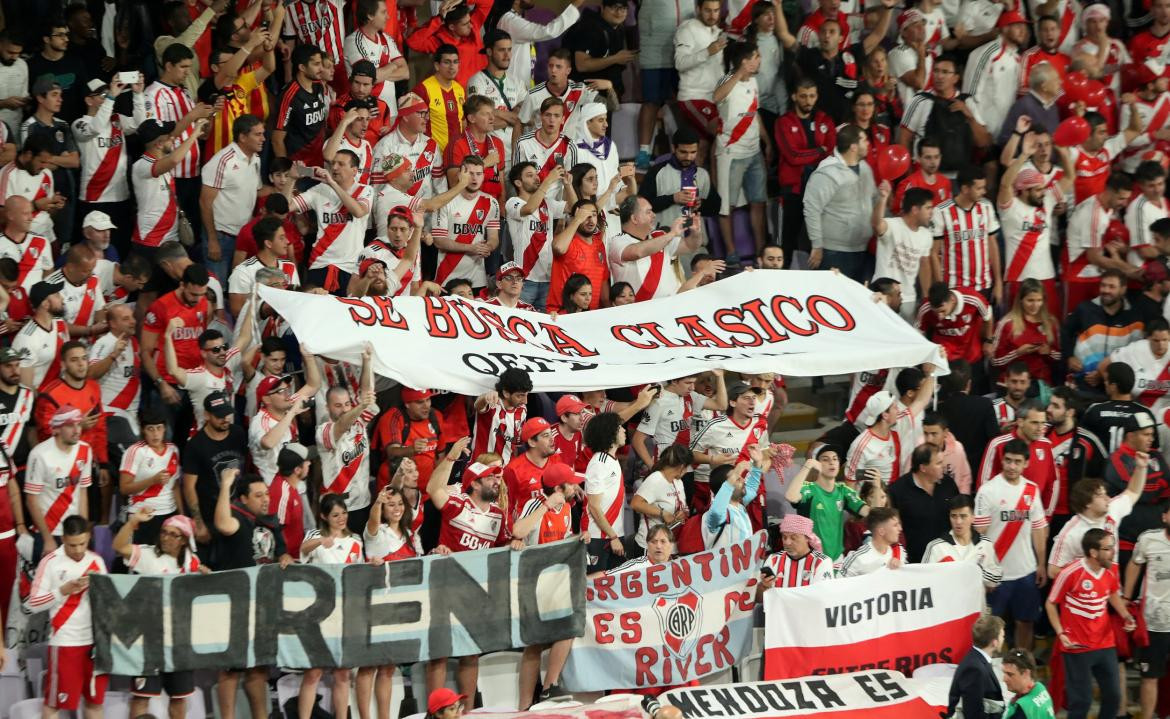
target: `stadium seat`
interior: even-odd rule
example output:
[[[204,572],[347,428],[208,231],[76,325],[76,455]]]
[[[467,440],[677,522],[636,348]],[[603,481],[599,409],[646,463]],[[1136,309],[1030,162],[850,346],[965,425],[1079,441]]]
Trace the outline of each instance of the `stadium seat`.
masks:
[[[519,698],[518,675],[522,653],[517,651],[501,651],[487,654],[481,657],[479,663],[479,685],[484,706],[487,707],[514,710],[518,708]]]
[[[700,684],[704,686],[727,684],[734,682],[732,670],[733,669],[729,668],[724,670],[700,679]]]
[[[20,701],[10,707],[9,714],[10,719],[39,719],[41,715],[43,702],[42,698],[33,698]]]
[[[8,719],[9,713],[8,708],[19,702],[29,698],[29,691],[27,683],[22,675],[2,674],[0,678],[0,719]]]
[[[203,689],[197,686],[195,692],[187,698],[187,719],[206,719],[207,715],[206,706],[206,700],[204,694]]]
[[[737,666],[739,673],[739,682],[755,682],[761,680],[761,673],[763,658],[762,654],[757,653],[745,657]]]

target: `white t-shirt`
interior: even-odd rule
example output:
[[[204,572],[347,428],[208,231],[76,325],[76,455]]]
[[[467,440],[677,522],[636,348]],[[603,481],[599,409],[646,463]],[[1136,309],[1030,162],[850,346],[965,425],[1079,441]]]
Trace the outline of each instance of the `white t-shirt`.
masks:
[[[642,483],[635,494],[652,506],[669,513],[676,515],[686,507],[686,502],[684,486],[681,479],[668,480],[659,470],[649,475]],[[645,547],[649,523],[657,524],[662,522],[656,517],[648,521],[644,516],[640,516],[636,527],[635,540],[640,547]]]
[[[326,547],[324,543],[319,545],[309,553],[301,552],[301,562],[307,564],[361,564],[364,560],[361,538],[352,534],[346,537],[332,539],[331,546]],[[311,529],[306,532],[304,543],[312,540],[321,538],[321,532],[317,529]]]
[[[1071,517],[1061,530],[1053,543],[1047,563],[1062,568],[1084,556],[1081,544],[1085,533],[1090,529],[1102,529],[1114,536],[1121,521],[1131,513],[1133,508],[1133,500],[1125,492],[1110,499],[1106,515],[1097,519],[1092,519],[1082,513]]]
[[[1135,379],[1133,393],[1135,399],[1151,408],[1157,401],[1165,398],[1170,389],[1170,351],[1159,358],[1153,356],[1149,340],[1144,339],[1114,350],[1110,355],[1111,361],[1127,363],[1134,371]]]
[[[218,375],[202,366],[186,371],[186,383],[180,386],[189,392],[189,399],[192,404],[197,428],[201,428],[205,420],[205,414],[203,404],[207,396],[214,392],[225,391],[230,395],[234,394],[233,381],[233,375],[239,370],[242,356],[238,348],[232,347],[227,351],[227,363]]]
[[[243,262],[231,269],[228,286],[228,294],[250,295],[255,285],[256,274],[262,269],[267,268],[257,255],[248,258]],[[277,259],[275,267],[267,269],[279,269],[285,276],[290,286],[300,286],[299,274],[295,262],[283,259]]]
[[[917,298],[916,285],[921,258],[930,256],[933,243],[933,238],[930,226],[922,226],[915,230],[910,230],[902,217],[885,218],[886,232],[878,237],[874,277],[886,277],[898,281],[902,287],[903,302],[912,302]]]
[[[213,155],[203,167],[201,173],[203,186],[220,190],[213,201],[212,209],[217,230],[229,235],[237,235],[242,227],[251,220],[256,204],[257,193],[262,185],[259,154],[255,153],[249,158],[236,143],[232,142]]]
[[[746,158],[760,153],[759,123],[757,119],[759,99],[758,86],[754,77],[739,81],[717,106],[720,119],[720,130],[716,138],[715,153],[736,158]],[[722,83],[731,76],[724,76]]]
[[[867,541],[860,547],[845,558],[840,574],[844,578],[872,573],[884,568],[888,568],[896,559],[906,563],[906,553],[902,545],[890,545],[884,552],[877,550],[871,541]]]

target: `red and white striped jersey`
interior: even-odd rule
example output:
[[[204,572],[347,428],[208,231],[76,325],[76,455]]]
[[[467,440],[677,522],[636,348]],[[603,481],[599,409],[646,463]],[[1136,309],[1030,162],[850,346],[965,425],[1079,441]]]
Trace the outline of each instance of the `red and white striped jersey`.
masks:
[[[401,58],[402,54],[393,39],[384,32],[378,30],[374,37],[367,36],[360,28],[344,38],[344,58],[347,76],[351,73],[353,62],[363,59],[372,62],[376,68],[382,68]],[[374,85],[372,95],[385,101],[393,117],[397,112],[397,105],[394,82],[381,82]]]
[[[1145,262],[1138,253],[1139,248],[1152,246],[1154,241],[1149,227],[1156,221],[1170,216],[1170,203],[1163,196],[1152,201],[1143,194],[1138,194],[1128,206],[1125,213],[1125,225],[1129,232],[1129,241],[1130,247],[1126,258],[1129,263],[1140,268]]]
[[[764,566],[772,570],[776,579],[775,588],[791,588],[807,586],[834,579],[833,561],[822,553],[813,551],[800,558],[794,558],[785,551],[770,554],[765,560]]]
[[[1111,622],[1107,614],[1109,598],[1120,590],[1117,564],[1092,570],[1083,558],[1065,568],[1055,579],[1047,598],[1049,602],[1060,605],[1061,624],[1071,644],[1080,645],[1076,650],[1063,650],[1067,652],[1085,652],[1113,648],[1116,642]]]
[[[1066,280],[1077,281],[1093,281],[1100,277],[1101,268],[1089,261],[1088,250],[1104,247],[1104,236],[1114,214],[1102,207],[1096,194],[1080,202],[1070,214],[1064,257],[1065,264],[1063,276]]]
[[[18,385],[15,392],[10,394],[0,390],[0,451],[0,479],[9,477],[15,467],[10,461],[20,445],[36,398],[36,393],[31,389]]]
[[[104,309],[105,301],[100,289],[100,279],[95,275],[91,275],[81,285],[75,285],[68,280],[62,270],[58,269],[47,276],[44,281],[61,285],[60,293],[62,297],[64,308],[64,318],[68,324],[88,327],[93,325],[98,312]]]
[[[368,424],[379,414],[376,406],[366,409],[339,439],[333,439],[334,421],[330,420],[318,425],[316,433],[317,446],[321,449],[323,494],[347,494],[346,506],[349,511],[364,509],[370,505],[369,476],[370,461]]]
[[[420,133],[412,140],[407,140],[397,127],[374,146],[374,183],[382,182],[381,174],[384,170],[383,163],[390,154],[397,154],[407,159],[412,167],[413,184],[408,190],[408,195],[427,199],[434,194],[431,179],[443,177],[444,168],[443,155],[436,141],[424,133]]]
[[[564,203],[554,199],[545,198],[534,212],[522,216],[521,210],[527,202],[519,197],[510,197],[505,204],[505,214],[514,251],[514,261],[521,266],[527,280],[535,282],[549,282],[551,275],[553,221],[563,216]]]
[[[11,258],[17,263],[18,271],[17,281],[24,289],[29,290],[35,284],[43,279],[46,273],[52,272],[53,263],[50,240],[44,236],[28,233],[18,243],[5,234],[0,234],[0,258]]]
[[[1000,474],[981,485],[976,494],[973,527],[992,541],[1006,581],[1018,579],[1036,571],[1037,566],[1032,540],[1032,530],[1044,529],[1048,525],[1038,487],[1032,482],[1022,478],[1012,484]]]
[[[22,353],[21,368],[33,368],[33,387],[38,389],[45,383],[56,379],[60,373],[60,360],[61,348],[69,339],[68,329],[64,320],[59,318],[52,320],[49,328],[43,328],[31,317],[12,340],[12,348]]]
[[[303,550],[303,544],[311,540],[321,539],[321,532],[317,529],[311,529],[306,533],[302,543],[301,562],[307,564],[361,564],[364,560],[364,556],[361,539],[356,535],[351,534],[342,538],[333,537],[328,547],[323,543],[318,545],[313,551],[306,554]]]
[[[747,448],[762,439],[763,432],[754,417],[750,418],[741,426],[729,415],[723,415],[707,423],[697,434],[691,444],[691,450],[711,455],[723,455],[738,458],[747,458]],[[712,468],[710,464],[699,464],[695,470],[695,482],[707,482]]]
[[[286,13],[281,36],[288,39],[296,38],[300,43],[316,46],[332,58],[335,64],[342,64],[344,51],[343,34],[343,9],[341,0],[293,0],[286,4]]]
[[[166,481],[162,484],[154,484],[131,497],[129,508],[131,514],[145,508],[152,510],[154,516],[163,517],[176,512],[175,491],[180,475],[180,465],[178,449],[173,443],[165,442],[161,452],[149,446],[144,440],[130,446],[123,455],[122,461],[119,469],[120,473],[129,474],[134,483],[163,473]]]
[[[494,453],[500,455],[505,466],[510,461],[519,443],[520,429],[527,417],[527,406],[523,405],[513,408],[508,408],[501,402],[478,413],[475,422],[471,457],[475,458],[484,453]]]
[[[301,213],[314,212],[318,227],[317,239],[308,259],[309,269],[317,269],[334,266],[340,270],[352,274],[357,273],[357,256],[364,244],[369,215],[354,219],[334,190],[321,182],[293,199],[293,211]],[[373,204],[373,189],[367,185],[356,183],[346,190],[358,204],[368,209]]]
[[[623,250],[642,241],[624,231],[606,240],[606,249],[611,275],[614,282],[623,281],[629,283],[633,289],[636,302],[676,295],[681,284],[674,265],[682,239],[681,234],[672,239],[664,248],[653,254],[630,261],[622,261]],[[653,230],[645,240],[650,240],[665,234],[663,230]]]
[[[87,549],[80,561],[72,560],[61,546],[44,556],[38,565],[26,604],[30,611],[49,611],[52,631],[48,642],[50,646],[87,646],[93,644],[92,617],[88,589],[72,594],[63,594],[61,588],[64,584],[89,574],[103,574],[108,572],[101,556]]]
[[[624,537],[626,533],[624,528],[625,488],[619,460],[606,452],[598,452],[591,457],[585,471],[584,490],[587,495],[598,495],[605,516],[616,536]],[[587,524],[590,539],[603,538],[598,521],[591,521]]]
[[[157,247],[164,242],[178,240],[178,207],[175,191],[175,175],[171,170],[160,174],[156,171],[158,158],[145,154],[132,165],[131,175],[137,204],[137,213],[133,238],[133,242],[149,247]]]
[[[120,355],[114,359],[109,369],[99,380],[102,404],[107,413],[130,419],[135,428],[140,398],[140,355],[137,337],[131,337]],[[91,365],[109,356],[115,349],[117,338],[113,333],[107,333],[97,339],[90,349],[89,357]]]
[[[891,429],[886,437],[881,437],[870,428],[866,428],[851,444],[847,452],[845,471],[845,476],[848,481],[860,481],[866,478],[863,470],[872,469],[877,470],[882,481],[888,484],[897,479],[897,474],[901,449],[898,434]]]
[[[757,117],[759,105],[759,92],[757,83],[754,76],[738,82],[717,106],[719,114],[719,129],[716,139],[715,152],[735,158],[746,158],[758,153],[760,141]],[[726,75],[719,83],[726,82],[731,75]]]
[[[507,525],[504,513],[497,503],[491,503],[486,510],[480,510],[467,494],[452,491],[449,495],[446,503],[441,510],[442,522],[439,535],[439,543],[454,552],[484,549],[501,545],[506,538]]]
[[[1045,280],[1055,278],[1055,271],[1051,256],[1049,240],[1051,229],[1051,210],[1047,200],[1039,207],[1031,205],[1015,196],[1007,205],[1000,205],[1000,218],[1005,248],[1005,268],[1003,278],[1009,282],[1019,282],[1025,279]]]
[[[358,166],[356,180],[359,184],[370,185],[374,164],[373,148],[364,137],[357,143],[353,143],[348,134],[342,137],[337,151],[346,150],[354,153],[358,160]]]
[[[1106,514],[1099,518],[1093,519],[1082,513],[1071,517],[1054,540],[1048,559],[1048,564],[1063,568],[1084,556],[1082,541],[1085,533],[1092,528],[1101,529],[1116,537],[1119,523],[1132,512],[1134,504],[1131,496],[1124,492],[1110,499]]]
[[[92,449],[86,441],[80,441],[63,451],[59,448],[55,437],[50,437],[31,449],[28,458],[23,492],[32,496],[28,501],[36,501],[51,534],[59,536],[64,518],[74,514],[80,514],[82,493],[92,484]]]
[[[950,287],[967,287],[978,291],[992,287],[989,246],[993,240],[992,235],[1001,229],[993,207],[989,201],[983,198],[966,210],[952,199],[938,204],[933,211],[932,224],[934,239],[942,241],[943,272],[945,280]]]
[[[186,88],[182,86],[172,86],[157,80],[145,90],[146,96],[152,104],[154,115],[159,121],[179,123],[195,106],[195,102]],[[200,143],[196,143],[174,169],[174,176],[178,178],[194,178],[200,176],[201,159],[200,154]],[[173,147],[176,148],[194,132],[194,123],[187,126],[184,130],[173,137]]]
[[[94,115],[86,115],[72,122],[72,131],[80,153],[81,174],[80,199],[86,202],[99,203],[124,201],[129,198],[129,184],[127,180],[128,163],[124,133],[133,130],[146,119],[145,94],[132,92],[133,118],[113,112],[114,100],[107,97]]]
[[[464,193],[459,194],[436,212],[433,222],[432,235],[436,240],[445,240],[463,245],[487,244],[489,232],[499,233],[500,217],[498,200],[478,190],[469,197]],[[469,279],[475,288],[487,286],[487,277],[483,258],[466,253],[440,251],[438,253],[438,263],[434,281],[441,285],[452,279]]]
[[[15,195],[23,196],[33,203],[40,199],[51,198],[55,195],[55,187],[52,173],[47,168],[34,175],[29,173],[13,161],[0,170],[0,203]],[[52,216],[46,211],[34,207],[29,232],[46,238],[51,241],[56,240]]]

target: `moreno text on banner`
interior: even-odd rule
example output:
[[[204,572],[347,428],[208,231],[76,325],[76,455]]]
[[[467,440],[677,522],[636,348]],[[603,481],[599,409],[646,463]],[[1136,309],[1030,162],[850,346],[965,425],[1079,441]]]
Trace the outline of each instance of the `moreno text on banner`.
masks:
[[[93,574],[89,591],[93,607],[95,662],[99,672],[133,676],[153,675],[160,672],[274,665],[294,669],[408,664],[432,658],[466,656],[580,636],[583,630],[585,566],[584,544],[572,539],[515,552],[508,548],[395,561],[381,565],[270,565],[203,575],[150,576]]]
[[[890,669],[911,675],[916,668],[932,663],[957,663],[971,646],[970,628],[982,610],[983,594],[980,568],[972,562],[914,565],[797,588],[775,589],[765,592],[765,679],[776,679],[851,672],[869,669]]]
[[[584,390],[666,380],[712,368],[797,375],[821,375],[931,363],[946,368],[941,352],[884,305],[874,304],[869,290],[843,276],[826,272],[758,272],[737,275],[677,296],[557,318],[454,297],[340,298],[258,287],[262,300],[290,323],[297,337],[315,354],[356,363],[366,342],[374,345],[374,371],[415,388],[448,390],[472,395],[491,389],[500,373],[513,366],[530,372],[535,390]]]

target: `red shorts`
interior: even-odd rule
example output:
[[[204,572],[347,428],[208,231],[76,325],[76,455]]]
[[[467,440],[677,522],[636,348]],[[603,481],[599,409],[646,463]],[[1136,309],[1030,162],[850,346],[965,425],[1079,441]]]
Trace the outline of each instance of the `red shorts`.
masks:
[[[82,697],[90,706],[100,706],[104,701],[108,676],[103,674],[95,675],[92,655],[93,651],[92,645],[84,646],[49,646],[47,655],[45,679],[45,703],[49,708],[72,711],[79,709]]]
[[[687,100],[677,102],[681,118],[705,139],[714,139],[714,129],[717,125],[719,118],[717,106],[713,102],[705,100]]]

